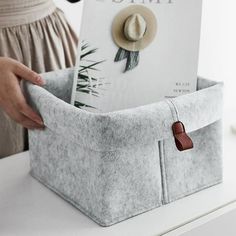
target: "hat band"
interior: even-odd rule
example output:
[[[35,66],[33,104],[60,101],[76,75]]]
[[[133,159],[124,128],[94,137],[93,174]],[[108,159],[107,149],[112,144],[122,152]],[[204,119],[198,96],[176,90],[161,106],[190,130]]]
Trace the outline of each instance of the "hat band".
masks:
[[[120,47],[117,53],[114,61],[117,62],[127,59],[126,66],[124,72],[124,73],[128,71],[133,69],[138,66],[139,62],[139,51],[134,51],[136,52],[126,50]]]

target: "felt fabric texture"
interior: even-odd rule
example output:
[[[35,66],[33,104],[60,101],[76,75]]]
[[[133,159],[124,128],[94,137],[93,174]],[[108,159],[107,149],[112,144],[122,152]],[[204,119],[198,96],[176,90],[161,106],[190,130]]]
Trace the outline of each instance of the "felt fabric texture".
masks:
[[[216,184],[222,182],[222,127],[221,123],[223,94],[222,90],[223,84],[203,79],[198,80],[198,92],[144,106],[126,110],[101,114],[88,112],[77,108],[69,104],[72,85],[73,69],[58,71],[41,75],[48,82],[44,88],[26,83],[26,90],[29,102],[38,110],[43,118],[47,128],[43,131],[29,131],[31,166],[31,172],[33,176],[71,203],[99,224],[103,226],[109,226],[136,215],[168,203]],[[179,152],[175,145],[171,127],[178,120],[182,121],[194,144],[194,149],[187,151]]]
[[[184,152],[177,152],[173,138],[161,141],[160,148],[162,153],[161,158],[162,173],[163,175],[162,179],[166,179],[163,183],[163,199],[164,203],[169,203],[176,200],[206,188],[222,182],[223,175],[222,172],[222,136],[221,121],[218,121],[210,125],[189,134],[194,144],[194,148]]]

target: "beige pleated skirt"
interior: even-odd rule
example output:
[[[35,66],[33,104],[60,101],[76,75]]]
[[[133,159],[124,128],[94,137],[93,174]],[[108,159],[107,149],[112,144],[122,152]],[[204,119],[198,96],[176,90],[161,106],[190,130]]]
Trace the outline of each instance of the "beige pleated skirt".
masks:
[[[41,19],[31,23],[8,27],[0,27],[0,57],[10,57],[19,61],[35,71],[39,73],[70,67],[75,65],[77,46],[77,37],[66,20],[62,11],[56,8],[51,14]],[[3,110],[0,109],[0,158],[21,152],[27,147],[26,132],[21,126],[17,124],[8,117]]]

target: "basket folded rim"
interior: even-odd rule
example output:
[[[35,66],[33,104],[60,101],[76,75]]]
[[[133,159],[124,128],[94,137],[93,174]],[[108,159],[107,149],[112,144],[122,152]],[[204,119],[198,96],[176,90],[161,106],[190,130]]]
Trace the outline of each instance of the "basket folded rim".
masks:
[[[130,146],[148,144],[173,137],[171,126],[176,120],[171,111],[169,104],[166,100],[151,104],[134,108],[124,110],[105,113],[94,113],[79,109],[67,103],[69,100],[68,96],[58,96],[57,91],[64,91],[71,93],[71,89],[62,87],[74,84],[68,81],[72,78],[73,68],[60,71],[47,73],[40,75],[47,81],[47,86],[44,88],[26,82],[25,88],[29,103],[40,113],[47,128],[59,135],[66,135],[66,138],[83,146],[98,151],[111,151]],[[183,122],[188,133],[198,130],[219,120],[222,118],[223,96],[223,83],[207,80],[208,79],[198,78],[198,91],[171,99],[178,111],[179,119]],[[66,102],[57,97],[67,98]],[[50,92],[45,89],[50,86]],[[53,92],[53,87],[54,87],[58,90]]]

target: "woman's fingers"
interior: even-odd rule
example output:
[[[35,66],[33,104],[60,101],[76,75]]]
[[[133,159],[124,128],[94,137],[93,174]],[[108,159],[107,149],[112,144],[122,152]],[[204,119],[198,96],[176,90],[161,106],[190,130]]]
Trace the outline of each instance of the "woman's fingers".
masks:
[[[23,118],[22,126],[28,129],[37,129],[42,130],[46,127],[39,125],[26,117]]]
[[[15,121],[20,124],[24,127],[28,129],[42,129],[45,127],[35,122],[27,117],[17,110],[16,110],[14,106],[10,105],[8,105],[5,110],[8,115]]]
[[[33,71],[29,69],[29,68],[22,64],[16,61],[14,61],[13,73],[14,73],[21,78],[31,82],[37,85],[39,85],[41,86],[45,84],[45,82],[40,76],[40,75]]]
[[[43,129],[44,127],[43,121],[41,117],[35,112],[33,110],[27,103],[25,99],[20,86],[18,77],[20,77],[30,81],[36,84],[40,85],[44,84],[44,83],[37,73],[34,72],[18,62],[12,59],[8,58],[0,58],[0,105],[12,119],[21,124],[25,127],[31,129]]]
[[[29,119],[33,121],[39,125],[39,126],[44,127],[44,124],[42,119],[37,113],[32,110],[32,108],[30,108],[28,104],[24,101],[25,102],[17,103],[15,107],[21,114],[25,116]]]
[[[19,112],[16,118],[16,122],[21,124],[24,127],[28,129],[44,129],[44,126],[40,125],[37,123],[31,120],[25,116],[20,113]]]
[[[41,117],[36,113],[32,110],[33,109],[29,107],[28,104],[24,103],[22,106],[23,110],[22,108],[21,113],[38,124],[42,127],[44,127],[44,123]]]
[[[28,129],[44,129],[44,126],[40,125],[37,123],[31,120],[27,117],[20,113],[18,113],[19,117],[18,115],[18,123],[19,123],[24,127]]]
[[[12,95],[10,100],[16,110],[29,119],[33,121],[42,127],[44,127],[44,124],[42,118],[27,104],[21,89],[18,83],[14,83],[12,87],[14,92]]]

